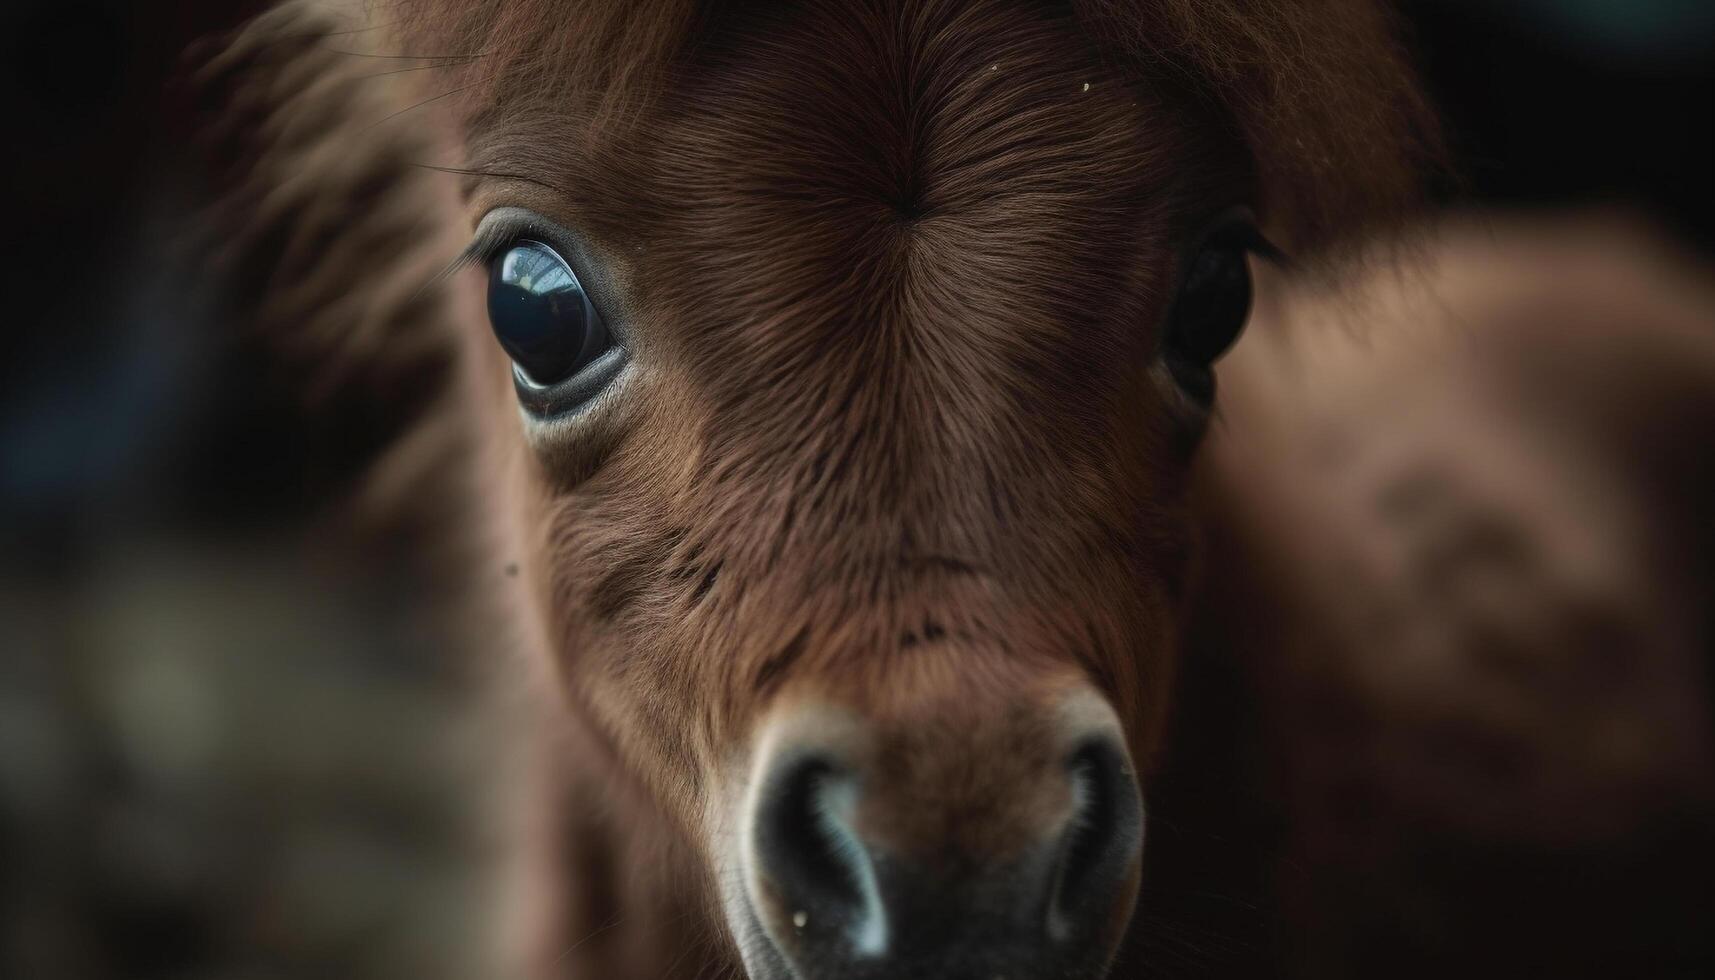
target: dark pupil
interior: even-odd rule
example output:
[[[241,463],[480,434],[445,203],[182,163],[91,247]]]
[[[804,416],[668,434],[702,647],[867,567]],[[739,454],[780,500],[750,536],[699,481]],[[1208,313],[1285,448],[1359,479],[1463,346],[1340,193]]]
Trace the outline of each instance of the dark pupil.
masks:
[[[1242,245],[1218,242],[1207,245],[1193,262],[1184,281],[1175,309],[1170,342],[1170,353],[1193,366],[1206,367],[1220,357],[1236,339],[1248,317],[1252,296],[1246,249]]]
[[[553,250],[542,244],[525,241],[512,246],[492,267],[488,299],[489,316],[497,339],[515,363],[534,382],[548,385],[565,379],[600,352],[600,325],[585,293],[571,269]]]

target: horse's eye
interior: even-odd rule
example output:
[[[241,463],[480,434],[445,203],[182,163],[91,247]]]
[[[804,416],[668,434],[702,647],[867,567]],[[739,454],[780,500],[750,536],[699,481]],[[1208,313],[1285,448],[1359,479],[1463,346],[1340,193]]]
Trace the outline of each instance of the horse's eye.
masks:
[[[539,387],[553,386],[571,378],[612,346],[606,328],[571,267],[548,245],[522,239],[511,246],[492,265],[488,295],[488,310],[495,335],[525,380]]]
[[[1269,248],[1249,222],[1234,219],[1224,222],[1207,234],[1185,269],[1165,333],[1164,358],[1175,379],[1193,399],[1207,404],[1213,397],[1212,364],[1236,341],[1248,318],[1252,300],[1252,285],[1247,254]]]

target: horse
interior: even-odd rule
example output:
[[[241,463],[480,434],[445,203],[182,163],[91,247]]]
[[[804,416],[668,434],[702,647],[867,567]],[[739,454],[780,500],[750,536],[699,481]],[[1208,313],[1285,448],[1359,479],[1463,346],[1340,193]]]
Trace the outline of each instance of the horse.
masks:
[[[230,101],[214,141],[237,186],[217,221],[261,267],[236,278],[268,284],[258,312],[286,354],[314,363],[310,390],[363,392],[343,409],[389,434],[362,506],[383,515],[446,492],[433,523],[459,540],[446,557],[500,613],[461,642],[525,675],[548,703],[565,829],[541,842],[567,892],[537,909],[568,937],[542,958],[572,976],[931,977],[1131,976],[1151,962],[1137,903],[1146,863],[1150,776],[1162,765],[1181,652],[1256,604],[1211,599],[1256,563],[1203,545],[1210,531],[1241,529],[1300,554],[1303,526],[1255,519],[1273,489],[1299,478],[1221,432],[1214,363],[1236,340],[1271,272],[1353,279],[1342,244],[1409,219],[1441,159],[1436,124],[1381,5],[1353,0],[1244,3],[867,0],[854,3],[501,3],[431,0],[344,22],[309,4],[277,10],[220,56],[210,84]],[[1225,371],[1253,430],[1300,400],[1267,401],[1269,371]],[[359,71],[414,95],[353,103]],[[468,242],[435,272],[429,258],[453,236]]]
[[[1244,325],[1251,254],[1309,253],[1332,234],[1406,209],[1433,126],[1377,8],[1367,3],[1248,5],[881,2],[793,5],[455,3],[402,8],[398,55],[460,61],[436,73],[458,156],[497,343],[483,343],[489,433],[509,448],[488,493],[508,501],[509,547],[569,709],[588,732],[582,764],[614,783],[622,876],[647,874],[695,905],[700,880],[751,976],[1101,976],[1124,940],[1141,873],[1145,816],[1138,780],[1158,753],[1192,552],[1187,462],[1212,409],[1211,363]]]

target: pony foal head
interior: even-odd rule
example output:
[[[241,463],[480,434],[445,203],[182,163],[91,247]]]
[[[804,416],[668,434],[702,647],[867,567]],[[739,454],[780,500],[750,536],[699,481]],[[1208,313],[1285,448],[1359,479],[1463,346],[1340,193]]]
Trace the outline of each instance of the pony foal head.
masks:
[[[408,10],[407,53],[457,56],[438,67],[467,158],[474,255],[486,265],[492,335],[469,339],[488,388],[496,471],[540,637],[554,655],[569,702],[702,856],[747,969],[758,978],[906,976],[1099,977],[1122,939],[1138,885],[1146,814],[1137,777],[1157,749],[1191,552],[1185,474],[1215,394],[1210,366],[1246,320],[1256,219],[1299,247],[1410,196],[1410,144],[1422,111],[1369,3],[1297,0],[1255,14],[1239,3],[842,0],[804,3],[437,0]]]

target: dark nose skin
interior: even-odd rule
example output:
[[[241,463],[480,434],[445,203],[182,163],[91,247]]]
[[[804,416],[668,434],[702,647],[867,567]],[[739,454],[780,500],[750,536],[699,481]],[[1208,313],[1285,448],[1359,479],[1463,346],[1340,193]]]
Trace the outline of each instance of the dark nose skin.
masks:
[[[931,790],[904,797],[882,793],[883,772],[866,772],[824,748],[780,751],[766,772],[750,829],[759,916],[777,955],[800,980],[878,978],[995,979],[1101,977],[1128,910],[1143,831],[1143,808],[1124,748],[1105,732],[1082,738],[1037,780],[1011,789],[1057,801],[1048,818],[1002,847],[976,853],[960,842],[982,836],[980,829],[956,824],[983,819],[977,812],[938,822],[935,811],[948,803]],[[906,854],[867,831],[868,826],[903,822],[935,829]],[[918,812],[874,812],[880,806]]]

